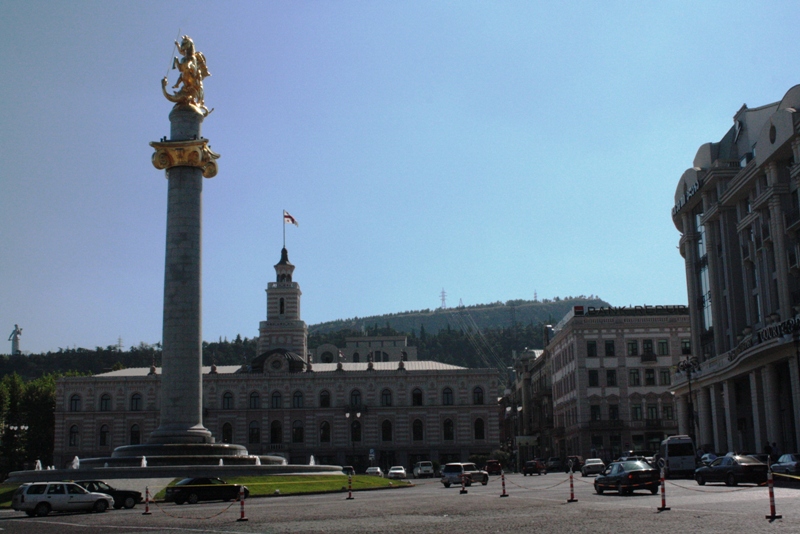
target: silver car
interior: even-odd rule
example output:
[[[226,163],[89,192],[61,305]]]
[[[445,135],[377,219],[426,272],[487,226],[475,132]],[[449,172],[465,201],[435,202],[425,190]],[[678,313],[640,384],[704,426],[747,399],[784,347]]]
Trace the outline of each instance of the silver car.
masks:
[[[605,465],[602,459],[596,458],[591,458],[586,460],[584,464],[581,468],[581,473],[584,478],[590,474],[599,474],[603,472],[605,468]]]
[[[465,486],[470,486],[473,482],[476,483],[480,482],[483,485],[487,485],[489,478],[488,472],[478,469],[474,463],[450,463],[445,465],[442,471],[441,483],[447,488],[452,484],[457,485],[461,485],[463,480]]]
[[[114,499],[109,494],[90,492],[77,484],[66,482],[45,482],[43,483],[27,483],[20,486],[15,492],[12,498],[12,508],[17,511],[23,511],[29,516],[46,516],[52,511],[66,512],[73,511],[94,511],[100,513],[105,512],[109,507],[114,505]]]

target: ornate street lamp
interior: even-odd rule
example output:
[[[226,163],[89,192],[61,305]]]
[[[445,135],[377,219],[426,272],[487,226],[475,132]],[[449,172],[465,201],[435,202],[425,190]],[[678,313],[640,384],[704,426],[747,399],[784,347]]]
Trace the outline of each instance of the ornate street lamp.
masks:
[[[679,371],[686,373],[688,382],[689,392],[688,406],[689,414],[689,425],[690,427],[689,434],[694,444],[695,440],[695,417],[693,396],[692,387],[692,371],[700,371],[700,361],[695,357],[688,355],[685,359],[680,361],[677,366]]]

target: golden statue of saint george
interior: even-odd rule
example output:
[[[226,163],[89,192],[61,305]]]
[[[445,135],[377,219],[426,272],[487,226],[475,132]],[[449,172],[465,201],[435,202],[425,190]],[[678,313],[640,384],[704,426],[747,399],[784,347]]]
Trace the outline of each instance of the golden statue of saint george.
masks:
[[[166,99],[179,105],[193,105],[203,110],[203,115],[207,116],[213,109],[209,110],[204,103],[203,79],[210,76],[204,55],[195,51],[194,43],[190,37],[184,35],[180,43],[175,43],[183,57],[173,59],[172,69],[177,68],[180,74],[177,83],[171,88],[175,89],[180,88],[175,94],[168,93],[166,88],[168,81],[167,77],[162,78],[162,90]]]

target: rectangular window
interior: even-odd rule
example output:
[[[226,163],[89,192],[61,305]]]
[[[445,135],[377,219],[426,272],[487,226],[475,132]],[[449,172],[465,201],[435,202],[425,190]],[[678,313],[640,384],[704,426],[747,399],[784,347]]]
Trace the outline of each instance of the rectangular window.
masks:
[[[653,344],[653,340],[651,339],[646,339],[642,341],[642,346],[643,354],[648,355],[652,354],[654,353]]]
[[[630,369],[629,372],[629,386],[639,386],[640,384],[640,377],[639,370],[637,369]]]
[[[600,405],[591,405],[590,407],[590,411],[591,421],[600,421],[601,419],[601,409]]]
[[[632,340],[627,342],[627,355],[630,356],[638,356],[638,341],[634,340]]]
[[[616,404],[610,404],[608,408],[609,408],[609,420],[610,420],[614,421],[619,420],[619,406]]]
[[[587,357],[596,357],[597,355],[597,342],[592,340],[593,341],[587,341]]]
[[[616,370],[614,369],[608,369],[606,372],[606,379],[607,387],[616,387],[617,385],[617,377]]]
[[[615,350],[614,340],[606,340],[605,343],[605,356],[608,357],[616,357]]]
[[[661,369],[660,372],[660,385],[664,385],[667,386],[671,384],[671,380],[670,369]]]
[[[655,369],[649,368],[651,369],[645,369],[645,385],[648,386],[655,386],[656,384],[655,373]]]
[[[599,375],[597,370],[589,370],[588,373],[588,386],[591,387],[599,387]]]
[[[636,404],[631,406],[631,419],[634,421],[638,421],[642,420],[642,408],[641,404]]]
[[[664,356],[669,355],[669,344],[668,340],[659,340],[658,343],[658,355],[660,356]]]
[[[691,340],[689,339],[685,339],[681,340],[681,351],[683,355],[687,355],[691,354]]]
[[[658,406],[653,404],[648,404],[647,407],[647,419],[653,420],[658,419]]]
[[[662,406],[662,411],[663,419],[668,420],[673,420],[674,418],[673,410],[673,406],[670,404]]]

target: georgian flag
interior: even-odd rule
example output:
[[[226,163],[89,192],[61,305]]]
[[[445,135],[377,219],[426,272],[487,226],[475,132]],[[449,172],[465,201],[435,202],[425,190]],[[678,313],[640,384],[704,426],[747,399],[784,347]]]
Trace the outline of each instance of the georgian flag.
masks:
[[[294,225],[299,227],[299,225],[296,219],[285,210],[283,210],[283,213],[284,223],[289,223],[294,224]]]

